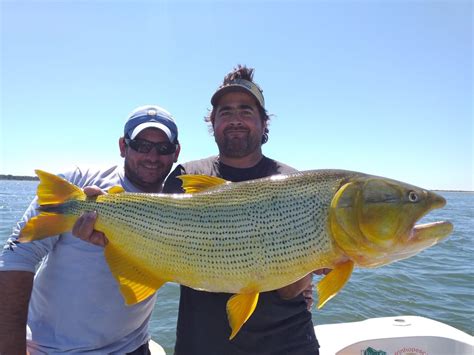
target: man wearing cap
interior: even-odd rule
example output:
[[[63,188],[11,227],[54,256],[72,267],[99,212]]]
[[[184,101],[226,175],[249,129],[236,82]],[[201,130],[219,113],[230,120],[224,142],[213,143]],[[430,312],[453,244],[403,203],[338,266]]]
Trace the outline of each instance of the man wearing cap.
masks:
[[[288,354],[295,355],[318,354],[319,346],[314,331],[311,315],[308,309],[312,302],[311,289],[311,274],[291,285],[275,291],[261,293],[255,311],[232,341],[228,339],[231,333],[226,312],[226,304],[232,294],[204,292],[181,286],[175,355],[200,354],[212,355],[223,354],[229,355],[250,354]],[[212,109],[206,120],[212,127],[220,155],[179,165],[168,177],[163,192],[182,192],[181,181],[175,177],[184,174],[201,174],[215,176],[235,182],[294,172],[293,168],[264,156],[262,152],[262,145],[268,141],[268,118],[262,91],[253,81],[253,69],[239,66],[224,78],[223,84],[211,97]],[[304,294],[309,298],[306,302]]]
[[[27,341],[29,354],[68,354],[79,353],[102,354],[149,354],[148,345],[149,338],[148,325],[155,301],[155,295],[134,306],[126,306],[122,296],[105,260],[103,248],[84,241],[68,233],[24,244],[18,242],[19,232],[29,219],[36,215],[37,204],[35,199],[17,225],[0,255],[0,354],[25,354]],[[124,127],[124,136],[119,139],[120,154],[124,159],[124,167],[113,166],[102,170],[78,168],[60,175],[80,187],[95,185],[104,190],[120,184],[127,192],[160,192],[165,179],[179,155],[178,130],[172,116],[159,106],[150,105],[137,108],[131,113]],[[88,225],[87,221],[95,218],[94,213],[88,213],[74,228],[79,230]]]

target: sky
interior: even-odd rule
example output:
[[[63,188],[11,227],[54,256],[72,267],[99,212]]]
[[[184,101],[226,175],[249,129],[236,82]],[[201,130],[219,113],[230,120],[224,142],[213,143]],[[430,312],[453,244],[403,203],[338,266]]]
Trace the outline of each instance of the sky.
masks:
[[[337,168],[363,172],[399,180],[430,189],[473,190],[473,3],[461,0],[432,1],[426,0],[361,1],[244,0],[147,1],[99,0],[80,1],[68,0],[1,0],[1,53],[0,174],[33,175],[36,168],[58,173],[72,166],[109,166],[123,163],[119,154],[118,141],[128,114],[139,105],[156,104],[170,111],[178,123],[181,148],[180,163],[217,154],[217,148],[204,118],[210,108],[210,98],[227,73],[239,63],[255,68],[255,80],[263,89],[267,110],[271,115],[269,142],[263,148],[265,155],[301,170]]]

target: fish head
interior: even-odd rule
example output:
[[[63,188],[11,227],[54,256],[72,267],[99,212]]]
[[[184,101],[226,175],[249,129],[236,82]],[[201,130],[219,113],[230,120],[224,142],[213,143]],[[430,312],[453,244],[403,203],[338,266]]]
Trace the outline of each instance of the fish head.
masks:
[[[362,267],[376,267],[410,257],[442,240],[452,232],[453,227],[451,223],[443,221],[417,225],[416,223],[425,215],[435,209],[443,207],[446,203],[443,197],[433,192],[397,181],[380,177],[364,176],[347,181],[338,189],[331,203],[329,218],[330,229],[337,244],[349,258]]]

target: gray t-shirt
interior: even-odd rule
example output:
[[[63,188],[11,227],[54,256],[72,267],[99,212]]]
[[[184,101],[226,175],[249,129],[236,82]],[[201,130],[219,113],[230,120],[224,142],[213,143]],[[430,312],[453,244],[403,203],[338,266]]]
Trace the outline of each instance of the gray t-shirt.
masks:
[[[27,331],[28,349],[31,355],[40,354],[123,354],[134,350],[149,340],[148,324],[155,301],[155,295],[140,303],[133,306],[126,306],[124,300],[104,258],[104,249],[81,240],[68,233],[29,243],[17,243],[17,237],[21,229],[29,219],[36,215],[36,198],[16,226],[11,236],[0,254],[0,271],[16,270],[36,272],[28,314],[28,327]],[[105,190],[113,186],[120,185],[127,191],[140,192],[129,180],[124,177],[123,168],[115,166],[105,170],[85,169],[78,168],[61,175],[79,187],[95,185]]]

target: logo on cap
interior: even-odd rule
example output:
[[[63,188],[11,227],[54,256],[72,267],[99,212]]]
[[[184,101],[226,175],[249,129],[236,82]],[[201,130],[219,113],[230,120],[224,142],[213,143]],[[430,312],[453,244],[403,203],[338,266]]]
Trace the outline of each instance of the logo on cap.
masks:
[[[154,109],[150,109],[147,111],[147,115],[150,116],[157,116],[157,111]]]

